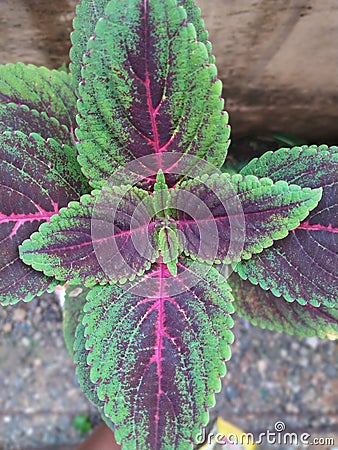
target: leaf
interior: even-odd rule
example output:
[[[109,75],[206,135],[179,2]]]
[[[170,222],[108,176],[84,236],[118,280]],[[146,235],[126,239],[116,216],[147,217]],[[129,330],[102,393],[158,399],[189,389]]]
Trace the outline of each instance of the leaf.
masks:
[[[88,303],[85,307],[86,314],[83,321],[87,338],[86,345],[88,352],[87,363],[92,367],[90,377],[95,386],[98,398],[105,403],[104,412],[114,423],[117,442],[122,442],[122,448],[152,450],[165,449],[192,449],[192,441],[200,431],[200,426],[208,422],[208,408],[214,405],[214,392],[221,388],[219,377],[225,374],[224,361],[230,358],[229,344],[234,340],[231,331],[232,297],[228,286],[215,269],[211,268],[205,279],[200,279],[193,287],[187,288],[183,278],[173,278],[163,263],[157,263],[140,281],[136,280],[123,288],[116,286],[94,287],[87,297]],[[179,263],[179,272],[188,271],[191,264],[181,259]],[[138,294],[132,293],[136,286]]]
[[[54,117],[49,117],[44,111],[40,113],[35,110],[30,110],[27,106],[10,103],[5,105],[0,105],[0,134],[6,131],[20,131],[25,134],[37,133],[44,139],[53,138],[61,144],[66,144],[70,146],[74,146],[74,141],[73,136],[65,125],[61,125]]]
[[[109,0],[83,0],[76,6],[76,15],[73,21],[73,26],[74,30],[71,34],[71,41],[73,45],[70,51],[70,57],[71,61],[70,66],[70,70],[73,76],[74,86],[77,88],[82,79],[81,72],[83,56],[86,51],[88,40],[94,35],[96,22],[102,17],[104,17],[104,10]]]
[[[321,304],[331,307],[337,304],[338,278],[338,147],[329,147],[325,145],[311,146],[295,147],[291,149],[281,149],[274,153],[268,152],[258,159],[254,159],[247,167],[243,168],[242,173],[246,175],[250,173],[260,177],[263,173],[274,180],[282,178],[291,183],[297,183],[300,187],[323,188],[322,197],[318,205],[310,214],[287,238],[275,243],[273,247],[254,257],[249,261],[240,263],[236,269],[243,279],[248,279],[255,284],[259,283],[263,289],[270,289],[275,296],[282,296],[288,301],[297,301],[301,304],[309,303],[316,307]]]
[[[301,189],[295,185],[289,185],[283,181],[279,181],[274,184],[269,178],[263,178],[259,179],[253,176],[231,175],[225,174],[215,174],[211,176],[206,175],[180,184],[171,194],[170,208],[177,208],[177,229],[179,230],[180,246],[185,249],[185,253],[208,263],[228,263],[242,259],[249,259],[253,253],[259,253],[265,248],[271,246],[274,240],[282,239],[287,235],[289,230],[296,228],[299,224],[318,203],[321,194],[320,190]]]
[[[40,113],[45,112],[50,117],[56,118],[60,124],[67,126],[68,130],[72,133],[75,127],[76,105],[77,98],[72,85],[72,75],[55,70],[50,70],[44,67],[37,67],[33,65],[26,65],[22,63],[14,64],[0,65],[0,103],[4,104],[14,103],[18,106],[25,105],[32,110],[36,110]]]
[[[274,296],[271,291],[263,290],[260,286],[251,284],[249,281],[242,280],[236,273],[232,273],[229,282],[235,299],[234,306],[237,313],[242,317],[255,325],[272,330],[302,337],[307,336],[315,336],[332,339],[338,338],[338,310],[335,308],[329,308],[323,305],[315,307],[310,304],[301,305],[297,302],[287,303],[283,298]]]
[[[105,8],[110,0],[82,0],[76,9],[76,16],[73,21],[74,30],[71,34],[71,40],[73,45],[70,51],[70,57],[71,59],[70,68],[76,88],[77,88],[82,79],[81,72],[83,56],[87,49],[87,44],[89,40],[95,33],[95,27],[99,19],[105,16]],[[196,29],[197,39],[205,44],[210,55],[210,62],[213,63],[214,59],[211,55],[211,44],[208,40],[208,33],[204,27],[204,22],[200,17],[200,8],[196,7],[194,1],[190,0],[179,0],[176,5],[185,7],[187,15],[187,22],[193,23]]]
[[[217,79],[217,68],[210,63],[206,46],[196,40],[196,32],[193,25],[187,23],[185,9],[177,7],[173,1],[166,2],[158,1],[125,0],[118,2],[110,2],[105,9],[105,17],[99,20],[95,29],[95,36],[89,41],[82,71],[83,80],[79,88],[80,97],[77,136],[79,140],[79,160],[93,187],[101,187],[117,168],[146,155],[154,155],[156,170],[161,169],[165,172],[167,159],[162,157],[173,152],[198,156],[217,166],[221,166],[225,158],[228,145],[229,130],[226,113],[222,112],[224,102],[220,97],[223,84]],[[143,176],[148,176],[147,166]]]
[[[157,257],[156,247],[151,235],[155,224],[147,224],[152,216],[152,199],[146,191],[129,186],[109,188],[105,191],[93,191],[92,195],[82,195],[80,202],[71,202],[67,208],[61,210],[59,215],[54,216],[49,224],[45,224],[28,240],[24,242],[20,249],[20,255],[24,262],[31,265],[36,270],[42,271],[48,276],[55,276],[56,280],[67,280],[73,285],[82,284],[90,286],[131,279],[147,270]],[[150,241],[147,237],[150,232]]]
[[[90,289],[79,286],[68,286],[65,293],[65,301],[63,307],[63,321],[62,319],[64,337],[67,349],[70,355],[73,362],[74,362],[74,347],[77,325],[82,321],[83,315],[83,308],[86,302],[86,297]]]
[[[56,213],[72,199],[79,199],[79,194],[86,190],[86,185],[76,160],[76,154],[70,147],[61,145],[52,139],[45,141],[38,135],[27,136],[19,132],[7,132],[0,135],[0,177],[1,181],[0,232],[0,302],[4,305],[13,304],[21,300],[30,301],[35,295],[39,295],[47,289],[53,289],[56,284],[53,280],[37,273],[23,263],[19,258],[18,246],[36,230],[42,222],[49,221],[52,215]]]
[[[207,31],[204,26],[204,21],[200,18],[201,10],[195,4],[194,0],[177,0],[177,6],[183,6],[186,12],[187,16],[187,21],[193,24],[195,28],[198,41],[204,43],[207,49],[209,56],[209,61],[211,64],[215,63],[215,59],[212,53],[212,46],[208,38],[209,36]]]
[[[85,328],[82,322],[84,315],[83,309],[79,314],[73,342],[72,356],[76,365],[76,373],[80,387],[90,401],[96,406],[100,413],[102,418],[111,429],[114,430],[114,425],[104,413],[104,408],[105,402],[99,400],[96,391],[96,386],[90,381],[90,372],[91,368],[87,363],[88,352],[85,347],[86,340],[85,333]],[[86,296],[89,290],[85,289],[85,295],[81,295],[80,302],[85,302]],[[71,329],[75,326],[71,323]],[[68,340],[68,341],[70,345],[70,340]]]

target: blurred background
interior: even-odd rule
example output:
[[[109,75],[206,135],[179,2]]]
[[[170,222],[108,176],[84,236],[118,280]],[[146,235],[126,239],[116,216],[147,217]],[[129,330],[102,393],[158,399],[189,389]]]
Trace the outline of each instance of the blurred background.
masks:
[[[338,0],[199,0],[214,49],[232,127],[232,158],[247,158],[282,145],[276,141],[276,132],[289,135],[308,143],[338,144]],[[0,310],[0,450],[70,449],[99,418],[79,389],[72,364],[63,344],[60,306],[55,296],[49,293],[31,302]],[[236,337],[233,353],[214,414],[218,414],[249,432],[259,433],[273,428],[276,421],[284,421],[289,432],[306,433],[323,438],[332,437],[336,443],[311,447],[323,450],[338,448],[337,422],[338,388],[336,343],[312,338],[300,339],[259,329],[237,318],[234,332]],[[0,64],[21,61],[54,68],[68,62],[69,34],[76,4],[76,0],[0,0]],[[286,450],[298,448],[275,446],[266,443],[260,448]]]

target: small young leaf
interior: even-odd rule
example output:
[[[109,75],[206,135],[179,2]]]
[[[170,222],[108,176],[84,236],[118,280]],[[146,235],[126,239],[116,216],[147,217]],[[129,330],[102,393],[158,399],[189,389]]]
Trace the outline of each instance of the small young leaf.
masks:
[[[322,305],[315,307],[310,304],[301,305],[297,302],[288,303],[283,297],[275,297],[270,290],[266,291],[259,286],[243,280],[236,273],[232,273],[229,282],[235,299],[234,304],[235,309],[238,314],[255,325],[280,332],[285,332],[292,335],[305,336],[317,336],[321,338],[325,338],[334,339],[338,338],[338,312],[337,308],[329,308]]]
[[[161,168],[158,172],[154,186],[154,206],[157,217],[165,217],[165,212],[170,193],[169,192],[168,187],[166,183],[165,177]]]
[[[52,215],[57,213],[61,207],[66,206],[70,200],[79,198],[80,194],[88,188],[78,165],[75,152],[69,146],[62,146],[54,140],[45,141],[38,135],[27,136],[19,132],[7,132],[0,135],[0,167],[1,189],[0,224],[0,302],[4,305],[13,304],[21,300],[28,301],[48,288],[53,289],[56,284],[53,280],[34,271],[19,260],[18,246],[36,230],[42,222],[49,221]]]
[[[82,71],[83,80],[79,88],[80,95],[77,137],[79,141],[79,160],[93,187],[102,186],[116,168],[142,156],[153,155],[156,159],[156,169],[165,169],[161,154],[168,152],[196,155],[219,167],[223,164],[228,146],[229,128],[227,124],[227,115],[222,111],[224,102],[220,97],[222,86],[217,77],[216,67],[210,63],[206,45],[197,41],[195,27],[187,22],[186,12],[173,1],[125,0],[117,2],[110,2],[105,9],[105,16],[98,21],[93,38],[89,41]]]
[[[158,233],[157,246],[161,253],[162,261],[166,264],[169,271],[173,276],[177,276],[177,267],[178,257],[180,253],[180,249],[179,244],[176,227],[163,226]]]
[[[61,210],[59,215],[54,216],[49,224],[45,224],[20,247],[20,255],[24,262],[31,265],[36,270],[42,271],[48,276],[54,276],[59,280],[66,280],[72,284],[82,284],[90,286],[131,279],[147,270],[158,255],[153,238],[154,223],[148,224],[148,218],[152,216],[152,199],[146,191],[129,186],[113,187],[106,191],[93,191],[92,195],[84,195],[79,202],[71,202],[68,207]],[[142,201],[143,208],[136,209]],[[147,237],[150,232],[150,241]]]
[[[273,184],[272,180],[265,178],[259,179],[253,176],[231,175],[225,173],[220,175],[205,176],[182,183],[171,194],[170,207],[177,207],[177,227],[180,232],[181,246],[187,254],[210,263],[228,263],[250,258],[252,254],[261,252],[265,248],[271,246],[274,240],[282,239],[287,235],[289,230],[296,228],[299,224],[318,203],[321,195],[321,190],[301,189],[295,185],[289,185],[283,181],[279,181]],[[189,201],[189,210],[185,209]],[[230,247],[235,241],[235,247]],[[187,200],[187,193],[190,195]]]
[[[301,304],[310,303],[314,306],[325,305],[331,307],[337,304],[338,280],[338,147],[312,146],[295,147],[291,149],[281,149],[274,153],[268,152],[258,159],[254,159],[240,172],[245,175],[252,174],[259,176],[263,174],[270,177],[274,180],[283,179],[291,183],[297,183],[300,187],[323,188],[323,195],[318,205],[310,214],[287,238],[275,243],[273,247],[254,257],[249,261],[241,263],[235,268],[243,279],[248,279],[255,284],[259,283],[263,289],[271,289],[272,293],[277,296],[281,295],[288,301],[296,300]]]
[[[60,72],[56,70],[50,70],[44,67],[38,67],[21,63],[14,64],[0,65],[0,104],[14,103],[18,106],[25,105],[30,109],[40,112],[44,112],[50,117],[56,118],[58,122],[66,126],[72,132],[75,127],[76,105],[77,98],[72,83],[72,76],[64,72]]]
[[[192,441],[200,431],[200,426],[208,422],[208,408],[214,405],[214,392],[220,389],[219,377],[225,374],[224,361],[230,358],[229,344],[234,340],[230,329],[232,325],[232,297],[228,286],[215,269],[211,268],[205,279],[201,279],[195,286],[187,288],[177,279],[172,277],[164,264],[158,263],[140,281],[131,283],[129,291],[117,286],[94,287],[88,295],[83,322],[86,336],[87,362],[91,367],[90,377],[99,399],[104,404],[104,412],[115,424],[116,439],[126,449],[160,450],[164,449],[192,449]],[[180,259],[179,270],[189,270],[189,262]],[[154,281],[150,293],[147,283],[150,279]],[[131,293],[135,285],[142,295]],[[176,286],[179,293],[173,295],[171,291]]]

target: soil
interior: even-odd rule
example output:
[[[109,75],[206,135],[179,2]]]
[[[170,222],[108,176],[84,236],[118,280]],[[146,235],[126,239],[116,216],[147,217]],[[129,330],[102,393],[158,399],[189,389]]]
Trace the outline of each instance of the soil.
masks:
[[[338,443],[337,426],[338,422],[337,409],[338,392],[336,343],[312,338],[300,339],[259,329],[236,317],[234,332],[236,337],[233,348],[233,356],[227,365],[228,373],[223,380],[223,391],[217,395],[218,402],[211,416],[220,415],[248,432],[258,433],[272,429],[277,421],[283,421],[288,431],[333,438]],[[62,331],[60,304],[53,294],[47,294],[28,303],[0,309],[0,405],[0,450],[49,449],[48,445],[61,445],[51,448],[67,450],[69,445],[81,441],[82,437],[74,428],[71,421],[79,414],[87,414],[94,425],[99,419],[95,410],[86,399],[79,388],[74,372],[74,368],[65,348]],[[290,450],[297,447],[278,447],[265,443],[264,449]],[[334,445],[319,446],[320,450],[333,449]]]

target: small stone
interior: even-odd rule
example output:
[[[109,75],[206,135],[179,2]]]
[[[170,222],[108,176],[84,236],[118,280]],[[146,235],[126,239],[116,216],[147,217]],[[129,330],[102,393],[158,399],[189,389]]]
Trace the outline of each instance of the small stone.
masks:
[[[328,376],[328,377],[332,378],[336,378],[337,376],[337,369],[333,366],[328,366],[326,369],[326,373]]]
[[[238,391],[236,386],[234,385],[232,386],[228,386],[226,389],[226,393],[225,391],[226,398],[230,401],[237,397],[238,397]]]
[[[82,293],[83,291],[83,289],[79,287],[78,287],[74,289],[69,293],[69,297],[76,297]]]
[[[30,343],[30,341],[27,337],[23,337],[21,341],[22,345],[25,347],[29,347]]]
[[[298,406],[292,403],[287,403],[285,408],[288,413],[292,414],[296,414],[300,411],[299,410]]]
[[[13,315],[13,320],[17,322],[23,322],[25,320],[26,316],[26,311],[22,308],[18,308],[14,310]]]
[[[9,322],[8,322],[4,324],[3,329],[4,333],[9,333],[12,329],[12,324]]]
[[[310,348],[315,349],[317,348],[319,343],[319,339],[318,338],[314,336],[315,337],[307,337],[305,340],[306,343]]]
[[[264,375],[265,371],[266,373],[267,365],[267,361],[263,359],[262,359],[257,362],[257,368],[261,375]]]
[[[282,358],[284,359],[288,357],[288,351],[285,349],[281,349],[280,353],[281,357]]]

